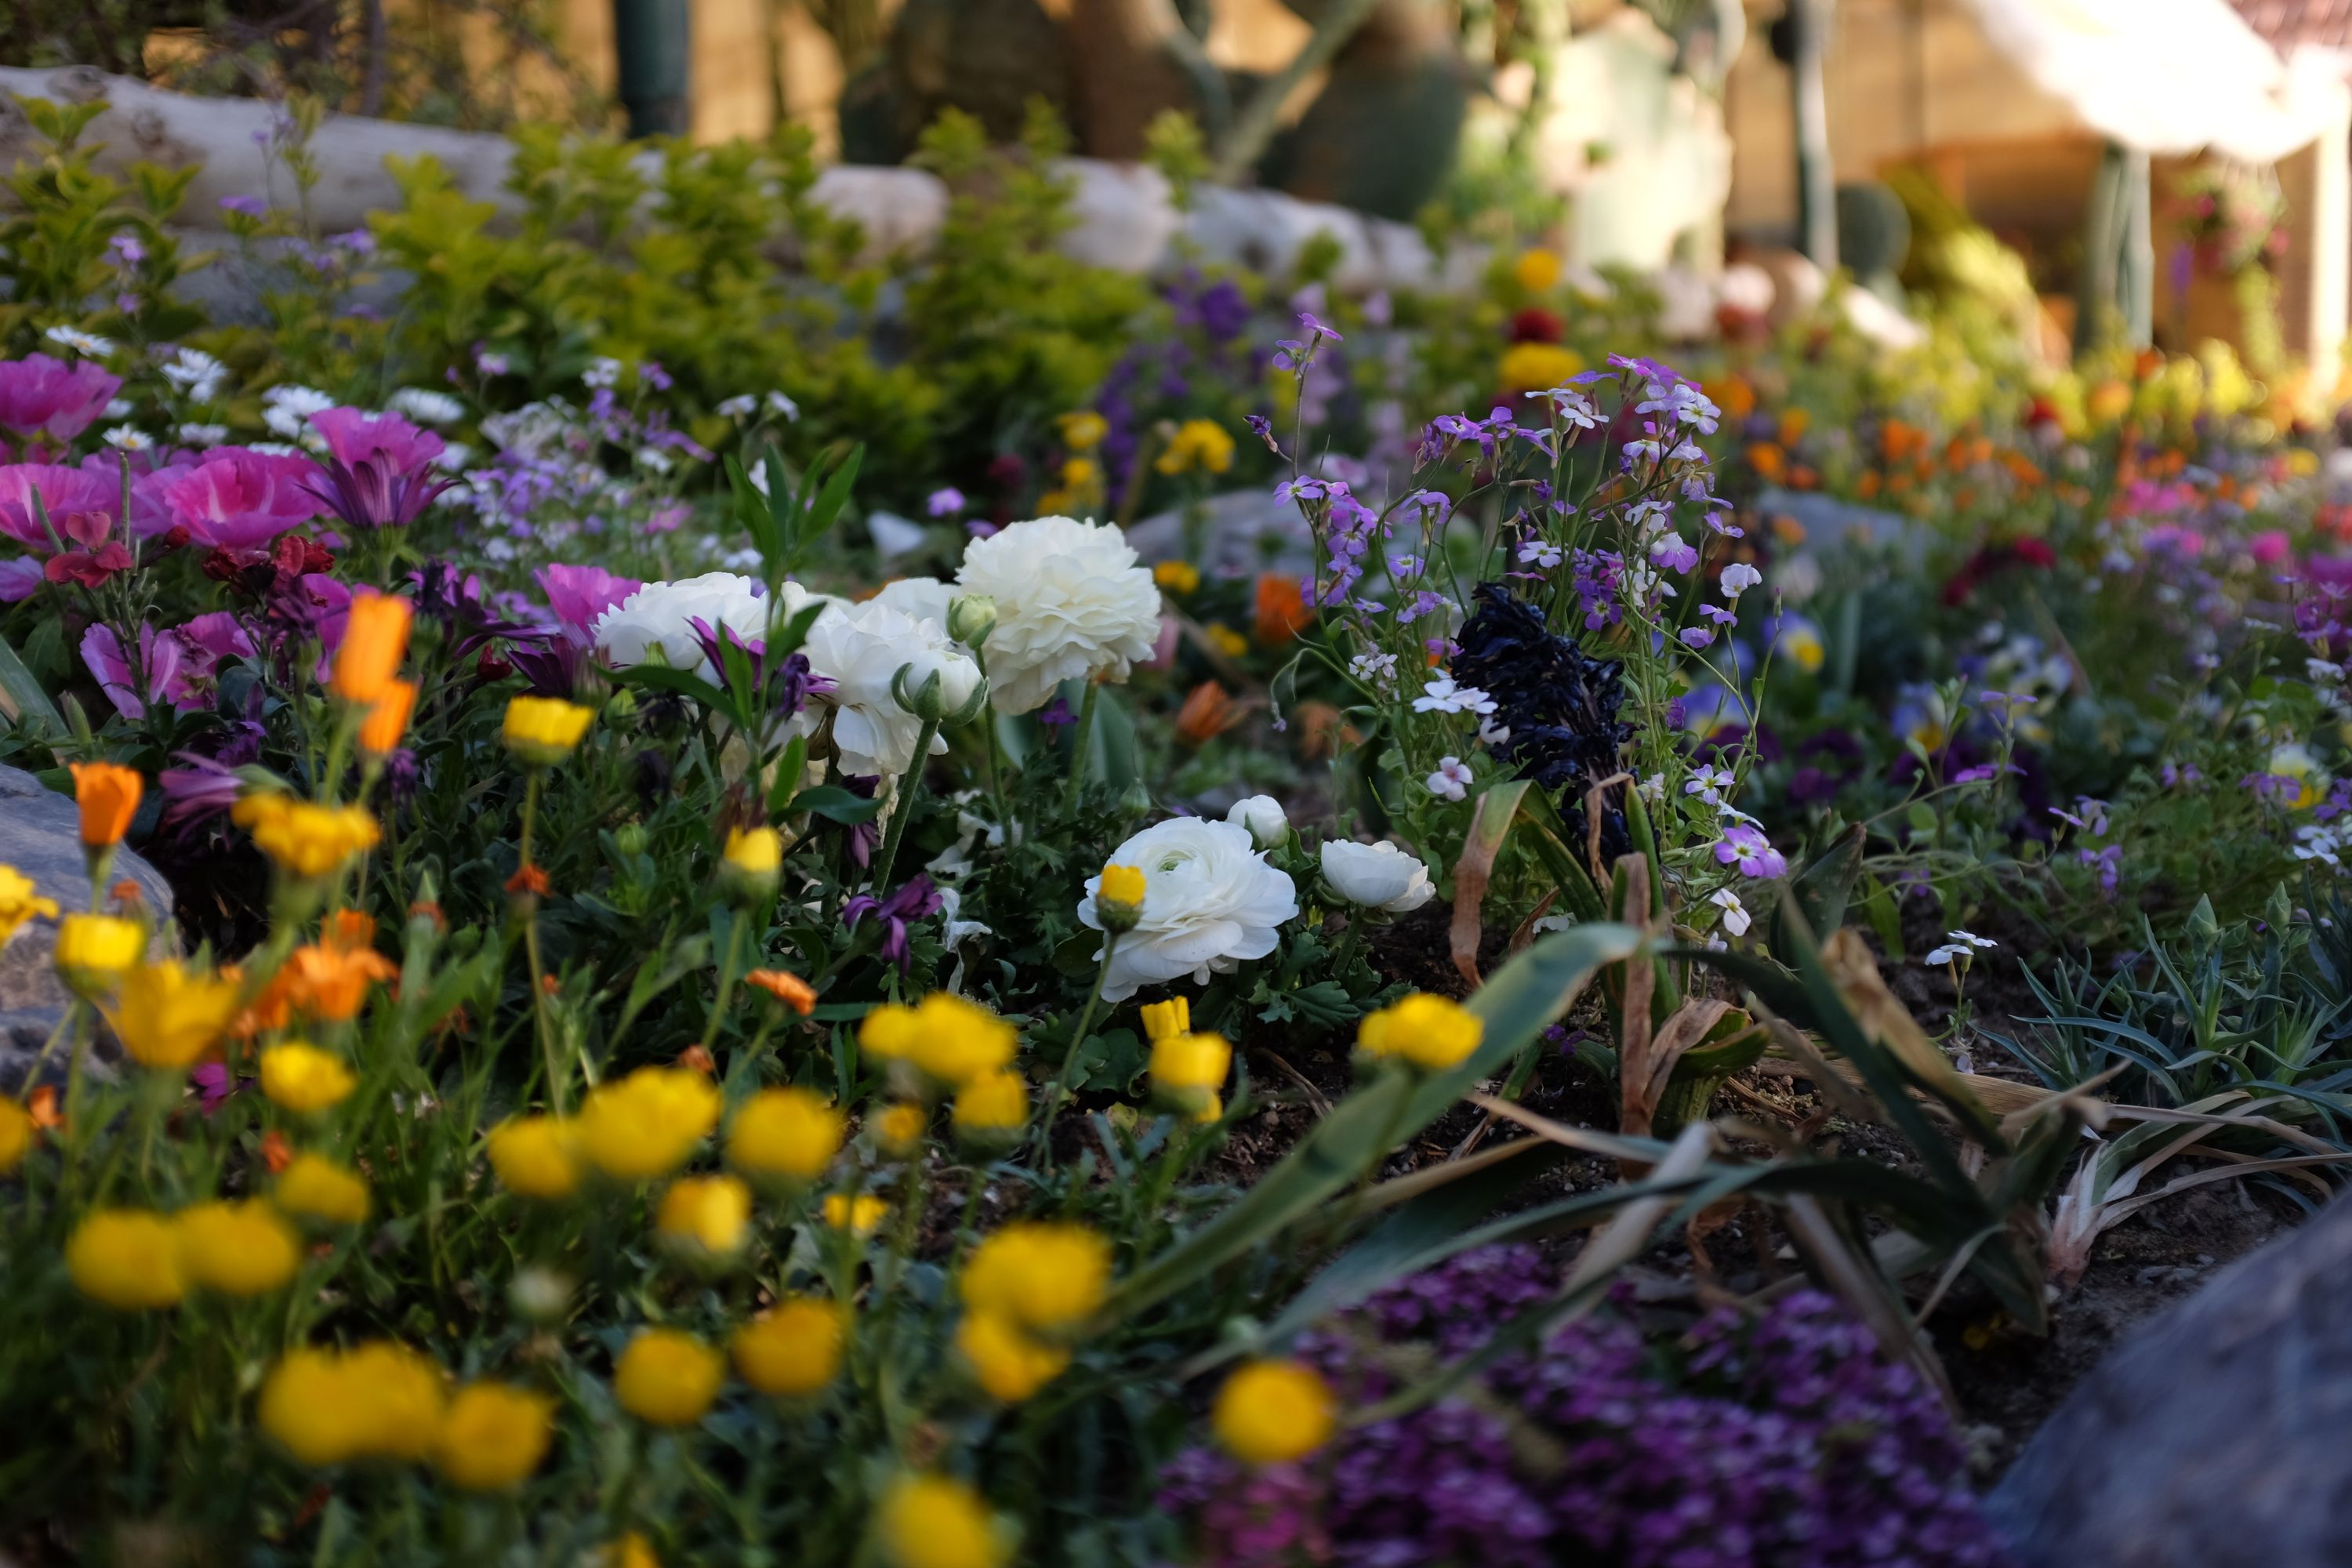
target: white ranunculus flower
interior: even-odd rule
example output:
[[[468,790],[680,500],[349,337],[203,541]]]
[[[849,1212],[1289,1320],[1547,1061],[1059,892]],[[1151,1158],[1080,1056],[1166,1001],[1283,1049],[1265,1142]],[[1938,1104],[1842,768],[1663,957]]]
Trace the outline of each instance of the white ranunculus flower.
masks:
[[[1320,849],[1321,869],[1326,879],[1340,897],[1353,904],[1398,915],[1417,909],[1435,895],[1426,864],[1389,841],[1370,845],[1349,841],[1325,841]]]
[[[927,577],[902,577],[887,583],[867,602],[883,604],[914,619],[934,621],[944,630],[948,624],[950,604],[961,592],[955,584]]]
[[[1259,848],[1271,848],[1285,837],[1290,828],[1286,813],[1278,801],[1269,795],[1258,795],[1242,799],[1229,809],[1225,821],[1245,827]]]
[[[669,666],[713,675],[690,621],[698,617],[716,631],[722,624],[748,641],[763,637],[771,608],[756,579],[716,571],[688,579],[649,583],[604,613],[591,630],[596,646],[617,668],[648,662],[652,647],[659,645]]]
[[[1174,818],[1142,830],[1109,855],[1108,864],[1139,868],[1146,878],[1146,894],[1138,925],[1121,937],[1103,983],[1102,998],[1114,1004],[1133,994],[1139,987],[1189,977],[1198,983],[1275,951],[1277,927],[1300,913],[1290,877],[1265,863],[1244,826],[1199,818]],[[1076,914],[1083,924],[1101,930],[1095,905],[1099,876],[1089,879]]]
[[[802,648],[814,673],[835,682],[834,689],[813,697],[812,709],[834,710],[833,739],[845,773],[891,776],[904,773],[913,765],[921,721],[897,702],[891,684],[900,667],[908,667],[906,687],[912,693],[935,669],[941,677],[941,697],[950,712],[971,700],[981,678],[977,666],[935,621],[915,618],[877,598],[855,605],[833,605],[817,618]],[[947,751],[945,737],[934,737],[931,751],[935,754]],[[811,726],[821,713],[803,713]]]
[[[998,622],[985,647],[995,707],[1005,713],[1026,713],[1045,705],[1061,681],[1104,674],[1124,680],[1134,662],[1150,658],[1160,630],[1160,593],[1118,526],[1091,524],[1059,516],[1018,522],[969,545],[957,580],[964,592],[992,596],[998,609]]]

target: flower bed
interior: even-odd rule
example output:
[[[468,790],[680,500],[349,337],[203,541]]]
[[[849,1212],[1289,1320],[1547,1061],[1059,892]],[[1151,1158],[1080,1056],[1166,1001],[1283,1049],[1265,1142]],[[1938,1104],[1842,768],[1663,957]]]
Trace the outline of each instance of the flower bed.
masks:
[[[2124,363],[2042,383],[1874,355],[1826,318],[1669,354],[1630,279],[1603,297],[1540,249],[1502,258],[1473,300],[1339,299],[1317,280],[1198,271],[1156,291],[1048,254],[1064,200],[1042,160],[943,126],[928,154],[957,192],[936,260],[873,265],[803,202],[811,169],[791,146],[675,153],[642,229],[618,224],[648,193],[612,148],[523,145],[520,231],[499,235],[424,166],[368,230],[321,237],[287,214],[235,214],[269,325],[210,325],[184,300],[169,175],[117,186],[93,171],[73,112],[36,108],[55,155],[14,177],[0,367],[0,756],[77,797],[86,885],[0,871],[0,936],[67,994],[0,1106],[0,1543],[24,1553],[689,1563],[786,1550],[806,1563],[1284,1562],[1986,1563],[1937,1347],[2036,1332],[2130,1206],[2136,1163],[2224,1156],[2242,1177],[2324,1194],[2343,1052],[2340,533],[2327,443],[2216,361]],[[113,875],[127,846],[172,874],[172,919]],[[768,184],[814,281],[776,273]],[[1159,512],[1181,548],[1147,563],[1125,529]],[[411,279],[387,304],[360,287],[381,256]],[[1228,496],[1255,488],[1260,521],[1220,532]]]

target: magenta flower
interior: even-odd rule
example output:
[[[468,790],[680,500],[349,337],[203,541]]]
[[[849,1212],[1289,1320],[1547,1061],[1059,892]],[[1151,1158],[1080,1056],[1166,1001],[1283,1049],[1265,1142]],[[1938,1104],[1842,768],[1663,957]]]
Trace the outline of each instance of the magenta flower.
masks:
[[[406,527],[456,481],[434,474],[432,466],[447,450],[441,437],[416,426],[396,413],[370,414],[354,408],[336,407],[310,416],[310,422],[326,440],[330,454],[323,465],[323,482],[313,479],[310,488],[328,510],[352,528]]]
[[[44,580],[41,563],[28,556],[0,562],[0,604],[17,603],[30,597],[39,587]]]
[[[305,458],[271,456],[239,447],[221,447],[193,468],[166,471],[160,492],[174,526],[186,528],[190,541],[203,546],[240,550],[255,548],[320,514],[320,500],[308,486],[319,477],[317,466]]]
[[[310,422],[325,441],[333,458],[353,468],[363,462],[377,461],[392,471],[407,472],[429,466],[446,451],[441,437],[420,428],[395,412],[373,413],[341,405],[310,416]]]
[[[37,352],[20,361],[0,361],[0,426],[22,437],[45,437],[61,442],[73,440],[100,416],[122,384],[120,378],[88,360],[69,364]]]
[[[51,464],[0,465],[0,531],[44,555],[58,548],[50,533],[42,524],[32,502],[37,491],[52,525],[68,514],[98,512],[112,520],[120,517],[121,479],[89,468]]]
[[[536,576],[561,626],[565,640],[582,647],[593,643],[592,628],[603,614],[642,588],[643,582],[618,576],[593,566],[556,563],[541,568]]]
[[[184,655],[183,646],[176,637],[159,634],[152,625],[142,626],[140,636],[140,668],[135,670],[114,628],[100,622],[89,627],[79,647],[85,662],[116,711],[130,719],[144,718],[151,700],[163,700],[179,679]]]

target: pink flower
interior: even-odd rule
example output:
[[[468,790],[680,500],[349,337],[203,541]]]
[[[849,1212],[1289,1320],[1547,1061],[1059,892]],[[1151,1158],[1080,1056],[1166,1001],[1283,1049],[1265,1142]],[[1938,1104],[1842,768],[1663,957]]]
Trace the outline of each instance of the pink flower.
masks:
[[[2287,559],[2291,550],[2289,536],[2284,531],[2267,530],[2255,534],[2249,540],[2249,549],[2255,562],[2265,566],[2276,564]]]
[[[152,625],[142,626],[140,632],[141,661],[144,672],[143,692],[139,672],[133,669],[115,629],[102,623],[91,625],[79,645],[83,658],[116,710],[127,718],[144,718],[149,700],[161,698],[179,676],[183,649],[177,638],[159,635]]]
[[[70,365],[40,353],[20,361],[0,361],[0,426],[24,437],[45,436],[63,443],[79,436],[99,418],[121,385],[121,379],[87,360]]]
[[[197,616],[168,635],[182,647],[181,667],[176,680],[163,692],[177,708],[201,705],[209,700],[209,688],[222,662],[229,658],[252,658],[257,654],[256,644],[236,615],[224,611]]]
[[[411,472],[429,466],[446,452],[446,444],[440,437],[418,427],[395,412],[371,413],[352,407],[333,407],[310,416],[310,422],[324,439],[331,453],[344,465],[354,468],[365,461],[376,460],[379,467],[393,472]]]
[[[57,547],[48,531],[42,526],[32,501],[36,490],[52,524],[71,513],[100,512],[113,520],[120,517],[121,480],[88,468],[51,464],[16,464],[0,467],[0,531],[45,555]]]
[[[583,647],[593,643],[590,629],[603,614],[645,586],[642,582],[614,575],[595,566],[560,564],[543,566],[536,575],[567,641]]]
[[[173,471],[163,481],[161,494],[173,525],[187,528],[190,540],[200,546],[250,550],[320,515],[320,502],[306,486],[318,479],[319,468],[306,458],[263,454],[238,447],[222,447],[191,468]]]

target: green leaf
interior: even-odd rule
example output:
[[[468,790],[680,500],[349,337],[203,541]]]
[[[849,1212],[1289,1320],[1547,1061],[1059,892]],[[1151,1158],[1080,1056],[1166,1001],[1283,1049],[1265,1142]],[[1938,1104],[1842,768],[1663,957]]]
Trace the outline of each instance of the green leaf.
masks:
[[[1862,868],[1866,833],[1859,824],[1850,826],[1828,849],[1807,864],[1790,881],[1789,891],[1808,931],[1834,931],[1842,928],[1854,883]],[[1766,946],[1778,956],[1785,952],[1782,906],[1776,906]]]
[[[39,734],[63,734],[66,723],[37,679],[4,637],[0,637],[0,715]]]
[[[667,690],[689,697],[709,710],[740,722],[730,696],[694,672],[659,665],[641,664],[615,673],[625,684]]]
[[[787,811],[806,812],[844,826],[854,826],[872,821],[878,814],[883,804],[879,797],[860,796],[839,785],[822,785],[802,791],[793,797]]]

